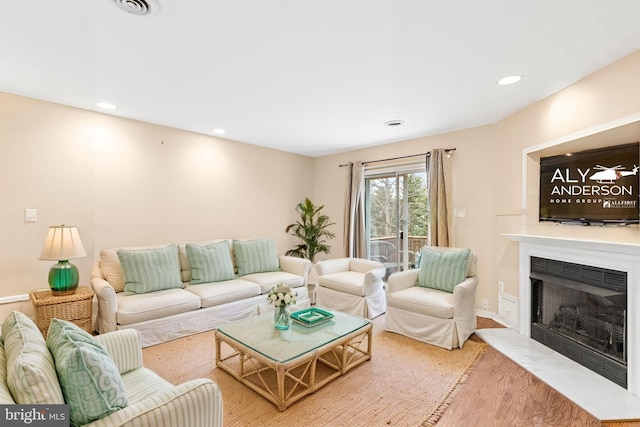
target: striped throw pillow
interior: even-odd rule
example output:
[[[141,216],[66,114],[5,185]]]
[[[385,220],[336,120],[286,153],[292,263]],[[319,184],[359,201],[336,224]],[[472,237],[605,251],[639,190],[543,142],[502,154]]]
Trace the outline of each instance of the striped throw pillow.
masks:
[[[190,243],[186,245],[186,250],[191,268],[191,279],[190,284],[195,285],[195,284],[208,283],[235,279],[229,244],[227,241],[222,241],[203,246]]]
[[[174,244],[161,249],[129,250],[118,250],[117,254],[121,264],[124,278],[124,291],[130,294],[140,294],[174,288],[183,288],[185,284],[181,281],[180,266],[178,252],[178,247]]]
[[[467,262],[470,254],[470,249],[439,251],[424,247],[421,252],[420,270],[418,280],[418,286],[441,290],[452,293],[455,286],[463,282],[466,277]]]
[[[7,385],[6,357],[5,353],[4,346],[0,339],[0,404],[16,404]]]
[[[233,247],[239,276],[243,276],[248,274],[265,272],[280,271],[278,259],[274,242],[269,239],[256,240],[240,241],[234,240]]]
[[[15,402],[19,404],[65,404],[63,394],[58,381],[53,358],[46,346],[45,340],[37,327],[30,318],[20,312],[14,311],[4,320],[2,328],[7,366],[7,384]]]

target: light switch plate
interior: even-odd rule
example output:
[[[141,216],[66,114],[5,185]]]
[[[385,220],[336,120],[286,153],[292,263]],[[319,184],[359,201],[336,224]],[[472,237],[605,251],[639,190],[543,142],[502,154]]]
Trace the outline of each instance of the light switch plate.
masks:
[[[36,222],[37,218],[37,210],[35,209],[34,209],[29,208],[25,209],[25,221],[28,222]]]

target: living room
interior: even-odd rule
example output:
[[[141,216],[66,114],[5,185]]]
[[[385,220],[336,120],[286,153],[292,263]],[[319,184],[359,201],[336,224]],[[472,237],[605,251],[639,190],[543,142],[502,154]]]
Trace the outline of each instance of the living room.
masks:
[[[273,238],[280,254],[296,244],[294,238],[283,232],[286,225],[296,220],[295,206],[307,196],[324,205],[328,217],[337,222],[330,257],[342,257],[342,225],[346,170],[338,165],[357,160],[364,161],[414,154],[440,147],[455,147],[453,206],[466,209],[466,216],[455,220],[456,246],[473,248],[477,252],[480,281],[477,300],[489,299],[489,313],[497,313],[497,281],[504,281],[504,293],[518,297],[518,270],[517,245],[501,235],[521,232],[521,224],[533,224],[522,212],[522,150],[637,113],[640,85],[635,76],[640,66],[640,55],[637,51],[596,72],[573,85],[494,124],[353,151],[313,158],[49,103],[6,93],[0,96],[3,120],[3,166],[0,170],[5,198],[2,226],[6,244],[2,246],[1,274],[7,279],[1,295],[8,300],[42,286],[50,265],[38,259],[49,225],[72,224],[78,227],[88,255],[75,261],[86,284],[91,266],[102,248],[230,236],[234,238]],[[601,231],[594,227],[570,227],[571,236],[585,239]],[[638,233],[634,226],[608,232],[621,241]],[[24,222],[24,208],[37,208],[37,222]],[[3,304],[3,311],[14,309],[13,304]],[[29,311],[27,301],[17,306]]]
[[[27,295],[30,290],[44,288],[51,263],[37,260],[49,226],[63,224],[77,225],[88,256],[75,260],[83,284],[88,285],[90,269],[103,248],[219,238],[273,238],[280,254],[298,243],[283,230],[296,219],[295,206],[306,197],[325,206],[325,213],[337,224],[329,258],[343,257],[344,190],[347,184],[347,170],[339,165],[354,161],[371,161],[426,152],[435,148],[453,148],[453,206],[466,214],[455,217],[455,246],[474,249],[478,257],[479,285],[476,298],[477,314],[491,317],[499,314],[499,282],[504,283],[503,293],[518,300],[520,294],[518,243],[502,236],[527,232],[569,236],[573,239],[600,240],[605,232],[607,240],[628,242],[638,240],[637,225],[615,228],[560,226],[538,223],[536,209],[523,210],[537,195],[534,167],[529,164],[537,156],[555,153],[558,147],[588,137],[588,143],[598,146],[623,144],[640,140],[640,51],[635,51],[542,99],[491,124],[313,157],[67,106],[9,93],[0,93],[1,142],[0,171],[3,199],[0,226],[4,239],[0,247],[0,273],[5,279],[0,288],[0,319],[15,309],[33,316],[33,309]],[[36,222],[25,222],[24,213],[26,208],[38,210]]]

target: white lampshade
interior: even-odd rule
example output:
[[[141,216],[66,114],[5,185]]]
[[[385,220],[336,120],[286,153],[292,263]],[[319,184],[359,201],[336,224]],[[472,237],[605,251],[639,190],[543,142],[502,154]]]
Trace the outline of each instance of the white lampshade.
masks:
[[[62,226],[50,226],[48,233],[42,252],[39,259],[57,261],[83,257],[87,256],[86,252],[80,239],[77,227],[73,226]]]

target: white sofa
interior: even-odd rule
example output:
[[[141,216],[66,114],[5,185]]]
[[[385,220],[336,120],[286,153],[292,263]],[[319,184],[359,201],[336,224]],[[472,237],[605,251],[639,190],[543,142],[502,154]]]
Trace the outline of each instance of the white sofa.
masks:
[[[220,388],[213,380],[205,378],[191,380],[178,385],[171,384],[143,365],[141,347],[136,330],[118,331],[94,337],[67,322],[54,320],[46,341],[32,320],[22,313],[13,312],[3,321],[0,345],[0,405],[11,405],[8,410],[27,411],[14,404],[27,405],[61,405],[66,403],[71,424],[95,427],[133,427],[137,426],[184,427],[223,427],[223,400]],[[42,425],[46,423],[34,422],[34,425]]]
[[[227,322],[273,310],[273,306],[268,303],[266,297],[270,289],[277,283],[284,283],[297,290],[297,302],[293,310],[311,306],[306,283],[312,264],[306,259],[275,255],[275,245],[269,240],[244,240],[218,239],[211,240],[139,247],[128,247],[103,249],[91,272],[91,285],[97,297],[98,309],[95,329],[101,334],[120,329],[134,328],[139,331],[141,342],[144,347],[212,329]],[[118,252],[131,254],[136,251],[166,250],[177,245],[176,266],[179,270],[179,286],[167,289],[137,293],[128,292],[125,276]],[[191,244],[199,247],[213,247],[227,241],[233,270],[232,277],[208,283],[192,284],[192,270],[187,245]],[[271,251],[268,255],[277,266],[269,271],[255,271],[257,266],[252,265],[254,258],[239,258],[239,249],[260,242],[270,242]],[[165,277],[157,277],[161,282]]]

